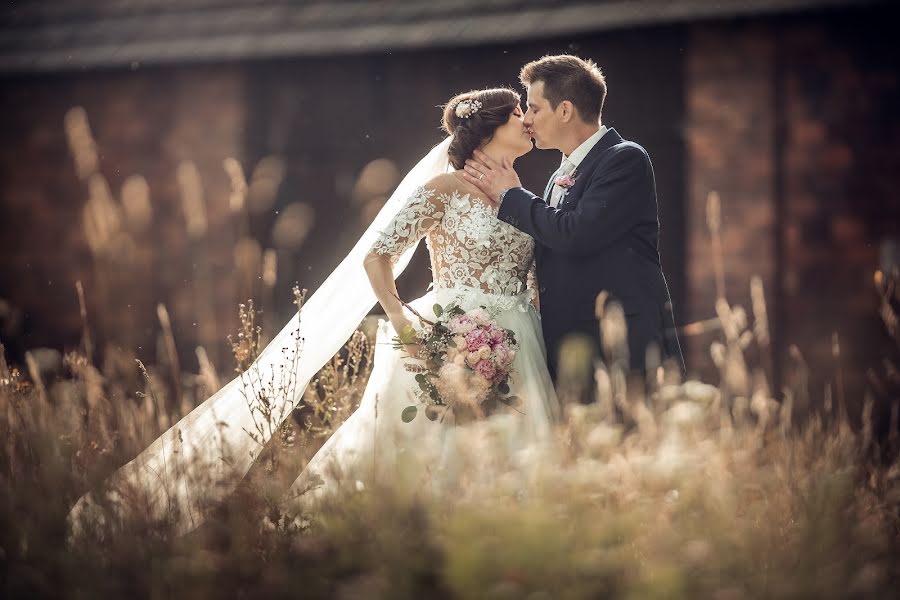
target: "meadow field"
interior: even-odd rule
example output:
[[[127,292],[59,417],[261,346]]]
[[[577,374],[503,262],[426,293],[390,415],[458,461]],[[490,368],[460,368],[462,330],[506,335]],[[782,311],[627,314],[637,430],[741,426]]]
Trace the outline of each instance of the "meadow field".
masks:
[[[66,516],[73,504],[251,362],[265,341],[253,303],[237,306],[239,328],[230,339],[232,362],[216,365],[198,347],[196,368],[181,367],[167,307],[158,304],[159,362],[145,365],[134,349],[98,352],[86,317],[80,345],[59,351],[57,372],[48,377],[48,351],[27,352],[21,364],[10,364],[0,351],[0,587],[5,598],[672,598],[756,599],[761,598],[894,598],[900,582],[900,473],[898,423],[900,376],[890,356],[872,374],[882,394],[850,397],[836,372],[833,386],[817,391],[804,385],[802,368],[784,389],[772,391],[770,333],[761,281],[752,280],[752,307],[733,306],[722,289],[709,322],[685,328],[684,335],[713,331],[709,357],[719,372],[715,381],[683,380],[661,366],[648,380],[636,382],[611,364],[590,364],[574,350],[560,370],[563,413],[550,448],[526,455],[510,455],[503,426],[489,421],[466,427],[463,462],[472,473],[455,495],[425,499],[391,486],[371,489],[351,485],[318,514],[297,520],[285,518],[276,503],[309,458],[359,403],[374,355],[369,321],[316,377],[287,421],[272,424],[277,430],[236,492],[211,509],[207,523],[185,536],[172,535],[172,523],[139,515],[114,520],[67,546]],[[108,286],[129,273],[116,249],[130,221],[105,218],[109,200],[97,186],[85,212],[86,233]],[[882,299],[881,319],[899,347],[900,276],[879,272],[874,283]],[[599,386],[594,403],[580,405],[564,374],[591,367]],[[613,311],[598,322],[610,344],[623,339],[621,318]],[[886,394],[891,404],[887,435],[878,435],[872,409]],[[275,286],[261,253],[248,269],[262,269],[265,296]],[[137,193],[125,216],[151,218]],[[710,197],[711,235],[717,236],[718,197]],[[848,417],[848,405],[863,407],[859,420]],[[802,349],[791,348],[795,365],[802,365]],[[82,284],[76,290],[87,315]]]

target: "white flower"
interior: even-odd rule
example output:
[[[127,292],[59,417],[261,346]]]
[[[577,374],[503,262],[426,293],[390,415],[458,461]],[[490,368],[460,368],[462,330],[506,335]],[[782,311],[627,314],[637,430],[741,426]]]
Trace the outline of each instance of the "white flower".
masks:
[[[454,191],[449,200],[449,207],[454,210],[464,214],[468,212],[471,206],[469,194],[460,195],[458,192]]]
[[[471,100],[463,100],[456,104],[455,111],[456,116],[460,118],[468,118],[475,113],[482,107],[482,103],[477,100],[473,99]]]
[[[466,341],[465,334],[469,333],[475,327],[474,323],[470,322],[466,322],[461,324],[460,324],[458,328],[455,333],[459,334],[453,337],[453,340],[456,345],[456,347],[462,350],[466,348]]]
[[[471,275],[467,265],[460,263],[456,263],[450,266],[449,273],[452,281],[459,282],[467,282]]]
[[[472,219],[467,229],[469,239],[490,245],[490,240],[494,231],[494,224],[486,219]]]
[[[454,211],[447,211],[444,216],[442,226],[448,231],[456,231],[460,226],[460,218],[458,214]]]
[[[490,314],[482,307],[478,307],[469,311],[468,315],[475,320],[488,321],[490,320]]]

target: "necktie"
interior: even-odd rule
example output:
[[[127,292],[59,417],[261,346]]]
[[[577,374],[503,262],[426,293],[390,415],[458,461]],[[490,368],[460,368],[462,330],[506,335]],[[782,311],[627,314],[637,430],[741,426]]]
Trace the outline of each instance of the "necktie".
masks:
[[[547,204],[551,204],[552,202],[553,191],[555,190],[555,181],[557,177],[561,175],[564,168],[564,164],[561,164],[559,168],[551,175],[544,193],[544,199]]]

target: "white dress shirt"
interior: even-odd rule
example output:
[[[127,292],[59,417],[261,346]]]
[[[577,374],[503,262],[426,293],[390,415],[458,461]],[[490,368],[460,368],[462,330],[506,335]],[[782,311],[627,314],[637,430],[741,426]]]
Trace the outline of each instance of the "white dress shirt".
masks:
[[[567,189],[554,183],[557,177],[568,175],[574,172],[590,151],[609,129],[605,126],[601,125],[598,131],[587,139],[581,144],[568,156],[563,155],[560,167],[552,176],[554,182],[549,201],[550,206],[557,207],[559,203],[565,194]]]

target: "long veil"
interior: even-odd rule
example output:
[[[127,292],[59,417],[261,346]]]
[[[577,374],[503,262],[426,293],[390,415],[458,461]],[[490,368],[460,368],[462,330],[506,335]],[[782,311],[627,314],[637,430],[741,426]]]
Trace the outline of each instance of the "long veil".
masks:
[[[127,515],[137,499],[153,518],[172,520],[176,534],[183,534],[202,524],[208,503],[219,501],[231,493],[246,474],[262,448],[295,406],[312,378],[349,338],[377,301],[363,266],[364,259],[380,231],[386,227],[415,190],[433,177],[449,170],[448,149],[452,138],[448,137],[419,161],[405,177],[350,252],[298,312],[263,350],[248,370],[234,379],[175,424],[135,458],[112,474],[102,485],[102,499],[90,492],[80,498],[68,514],[70,542],[82,532],[85,519],[100,519],[110,509],[120,516]],[[394,268],[395,278],[406,268],[416,246],[404,253]]]

